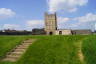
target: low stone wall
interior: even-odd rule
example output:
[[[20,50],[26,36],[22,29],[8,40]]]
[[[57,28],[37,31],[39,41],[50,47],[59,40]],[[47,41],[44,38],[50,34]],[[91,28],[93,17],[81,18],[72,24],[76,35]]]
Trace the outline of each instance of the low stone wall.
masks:
[[[72,35],[72,34],[71,30],[56,30],[55,33],[57,35]]]

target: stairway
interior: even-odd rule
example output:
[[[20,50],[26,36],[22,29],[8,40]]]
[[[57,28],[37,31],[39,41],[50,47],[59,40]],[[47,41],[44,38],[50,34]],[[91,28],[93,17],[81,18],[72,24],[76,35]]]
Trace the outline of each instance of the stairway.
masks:
[[[26,40],[21,44],[15,47],[12,51],[8,52],[8,53],[4,59],[2,60],[5,61],[9,61],[14,62],[18,60],[19,60],[20,57],[25,53],[27,49],[35,40],[31,39],[27,40]]]

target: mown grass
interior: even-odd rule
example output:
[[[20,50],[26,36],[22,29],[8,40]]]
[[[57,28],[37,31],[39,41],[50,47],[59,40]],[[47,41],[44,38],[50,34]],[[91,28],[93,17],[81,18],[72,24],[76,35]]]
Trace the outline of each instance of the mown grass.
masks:
[[[85,60],[83,61],[86,61],[86,64],[96,64],[96,35],[91,35],[93,36],[90,36],[86,39],[83,41],[82,48],[83,53],[85,58],[84,57]]]
[[[84,39],[87,39],[85,40],[84,40],[84,44],[83,45],[85,46],[82,46],[82,50],[84,54],[85,58],[85,59],[86,64],[89,64],[87,63],[92,64],[96,64],[96,63],[89,63],[89,58],[90,60],[91,56],[92,53],[89,52],[91,51],[86,49],[90,49],[89,45],[88,46],[87,42],[91,42],[93,39],[94,37],[95,42],[93,41],[95,43],[90,45],[92,47],[91,45],[94,45],[92,49],[93,49],[93,52],[95,52],[96,49],[94,48],[96,48],[95,45],[96,40],[95,39],[96,36],[87,36],[81,35],[83,36],[77,35],[73,35],[75,36],[69,35],[71,36],[21,36],[17,37],[19,36],[12,37],[14,36],[8,37],[10,36],[4,36],[5,39],[2,38],[2,35],[1,37],[2,39],[0,41],[0,48],[1,48],[3,49],[0,49],[0,54],[2,58],[5,55],[7,51],[8,51],[15,46],[21,42],[19,41],[21,41],[27,38],[33,38],[38,40],[32,44],[28,49],[26,53],[16,62],[0,62],[0,64],[85,64],[85,63],[82,63],[79,58],[78,53],[78,49],[79,45],[78,44]],[[91,60],[90,62],[92,61],[96,62],[95,59],[95,57],[93,56],[92,58],[95,60]],[[2,52],[3,50],[4,49],[6,52]],[[6,43],[7,40],[7,45]],[[96,53],[93,54],[94,55]],[[2,44],[3,43],[5,44]],[[87,53],[88,52],[90,53]],[[87,57],[88,56],[90,57]]]
[[[78,43],[79,39],[83,39],[82,38],[81,36],[46,36],[48,37],[44,36],[46,37],[42,37],[36,42],[31,46],[30,47],[27,52],[28,53],[24,53],[26,54],[16,63],[19,64],[81,64],[80,60],[79,59],[77,53],[78,55],[78,49],[76,45]],[[25,59],[26,58],[28,59]]]
[[[0,36],[0,59],[1,59],[5,56],[8,51],[9,51],[17,45],[21,43],[22,40],[25,40],[25,37],[23,36],[17,36],[19,37],[15,36]]]

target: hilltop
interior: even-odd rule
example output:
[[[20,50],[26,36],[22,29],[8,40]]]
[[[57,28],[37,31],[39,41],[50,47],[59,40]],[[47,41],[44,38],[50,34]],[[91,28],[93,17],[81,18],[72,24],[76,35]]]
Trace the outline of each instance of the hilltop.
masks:
[[[96,64],[95,58],[96,52],[95,53],[96,47],[96,36],[94,35],[70,35],[68,36],[0,36],[0,59],[1,59],[5,56],[8,51],[9,51],[17,45],[21,43],[26,39],[33,38],[31,39],[36,39],[38,40],[31,45],[30,46],[28,49],[17,62],[4,62],[0,61],[0,64]]]

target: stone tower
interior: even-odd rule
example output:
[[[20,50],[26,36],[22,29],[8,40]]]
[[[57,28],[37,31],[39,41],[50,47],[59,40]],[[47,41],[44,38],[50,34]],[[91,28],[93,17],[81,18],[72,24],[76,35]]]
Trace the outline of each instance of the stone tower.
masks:
[[[56,30],[57,30],[57,20],[56,13],[52,14],[45,13],[45,30],[47,35],[54,35]]]

